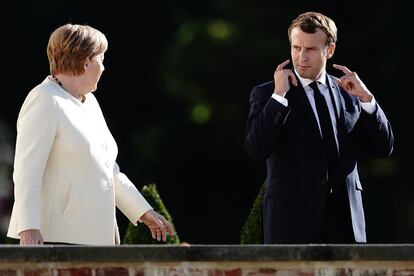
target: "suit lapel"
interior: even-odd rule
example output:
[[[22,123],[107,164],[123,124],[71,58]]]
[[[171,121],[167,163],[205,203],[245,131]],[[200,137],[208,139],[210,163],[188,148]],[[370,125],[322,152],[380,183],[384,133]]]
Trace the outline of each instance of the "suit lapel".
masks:
[[[337,129],[338,137],[339,149],[340,157],[343,156],[344,150],[344,148],[346,136],[345,131],[346,133],[345,122],[345,100],[340,92],[340,89],[338,85],[335,80],[329,75],[327,75],[328,85],[329,88],[332,96],[333,94],[335,98],[334,105],[335,103],[335,109],[337,109]],[[339,100],[339,104],[336,104],[335,100]],[[338,109],[339,106],[339,111]]]

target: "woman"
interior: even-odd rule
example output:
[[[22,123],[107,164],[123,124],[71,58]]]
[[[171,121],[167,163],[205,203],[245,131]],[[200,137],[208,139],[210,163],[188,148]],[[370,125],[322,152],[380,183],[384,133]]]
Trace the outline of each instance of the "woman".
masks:
[[[153,238],[165,241],[168,234],[173,235],[173,229],[164,217],[155,212],[132,183],[120,170],[116,162],[117,152],[117,145],[108,128],[98,103],[92,92],[97,89],[97,84],[104,69],[103,61],[108,45],[105,35],[90,26],[67,24],[58,28],[51,34],[47,49],[51,75],[30,91],[21,108],[17,122],[17,135],[13,178],[15,185],[15,200],[8,232],[9,237],[20,239],[20,244],[25,245],[43,244],[43,242],[94,245],[112,245],[120,243],[115,207],[119,208],[129,219],[132,223],[143,222],[150,228]]]

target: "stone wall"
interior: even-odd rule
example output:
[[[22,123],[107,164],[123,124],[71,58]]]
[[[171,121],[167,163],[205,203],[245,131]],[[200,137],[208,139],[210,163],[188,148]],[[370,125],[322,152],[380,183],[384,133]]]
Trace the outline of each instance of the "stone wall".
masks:
[[[5,245],[0,247],[0,275],[130,275],[197,275],[214,276],[259,275],[387,275],[399,276],[414,275],[414,245],[304,245],[286,245],[271,246],[255,245],[223,245],[157,246],[128,246],[102,247],[72,246],[52,246],[22,247],[14,245]]]

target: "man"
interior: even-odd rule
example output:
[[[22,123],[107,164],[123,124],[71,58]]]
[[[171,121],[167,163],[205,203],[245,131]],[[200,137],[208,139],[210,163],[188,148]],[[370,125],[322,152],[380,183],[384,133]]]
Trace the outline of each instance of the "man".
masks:
[[[262,84],[253,88],[250,98],[250,112],[247,126],[246,149],[253,159],[260,160],[266,159],[267,173],[266,190],[263,208],[263,231],[265,244],[282,243],[366,243],[365,222],[362,199],[362,186],[360,182],[357,167],[358,156],[366,153],[377,156],[387,156],[391,154],[394,140],[391,126],[373,95],[355,73],[344,66],[335,65],[344,75],[338,79],[326,73],[326,63],[333,55],[336,47],[337,31],[335,24],[328,16],[314,12],[308,12],[298,16],[291,24],[288,31],[293,69],[287,68],[291,61],[287,60],[278,65],[274,74],[274,81]]]

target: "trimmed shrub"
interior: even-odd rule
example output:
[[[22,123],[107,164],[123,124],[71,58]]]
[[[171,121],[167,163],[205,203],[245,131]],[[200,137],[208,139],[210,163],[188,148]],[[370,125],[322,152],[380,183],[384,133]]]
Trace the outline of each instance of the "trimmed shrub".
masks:
[[[5,233],[3,237],[3,234],[0,239],[0,243],[3,244],[18,244],[21,242],[17,239],[13,239],[6,236],[6,235]]]
[[[138,226],[134,226],[131,222],[129,222],[123,242],[123,244],[164,244],[164,242],[153,239],[151,235],[151,232],[147,226],[143,223],[138,222]],[[174,225],[172,224],[172,220],[171,216],[167,210],[158,192],[155,184],[144,185],[141,191],[141,193],[148,202],[153,208],[157,212],[165,217],[165,218],[172,226],[175,229]],[[168,236],[166,243],[171,244],[179,244],[180,240],[176,232],[174,236]]]
[[[266,187],[266,184],[263,184],[255,200],[248,216],[245,223],[242,228],[241,234],[241,238],[240,243],[243,244],[263,244],[262,217],[263,200]]]

